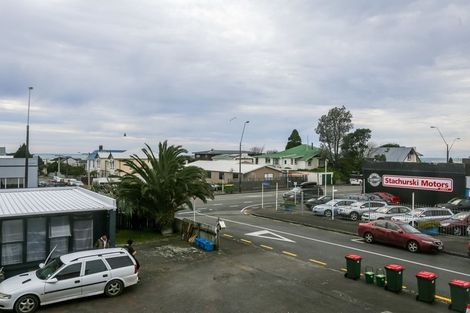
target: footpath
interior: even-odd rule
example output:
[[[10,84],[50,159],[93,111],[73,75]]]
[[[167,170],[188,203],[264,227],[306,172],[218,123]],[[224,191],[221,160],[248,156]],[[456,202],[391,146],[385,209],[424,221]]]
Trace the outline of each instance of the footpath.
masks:
[[[303,210],[295,210],[289,211],[284,209],[276,211],[274,207],[266,207],[263,209],[251,209],[247,210],[251,215],[293,223],[311,227],[333,231],[350,235],[357,235],[357,226],[360,222],[355,222],[350,220],[339,218],[334,219],[313,215],[312,212],[307,209]],[[443,242],[444,246],[443,253],[464,257],[468,257],[467,249],[467,245],[470,240],[469,236],[460,236],[444,235],[434,235],[433,237],[438,238]]]

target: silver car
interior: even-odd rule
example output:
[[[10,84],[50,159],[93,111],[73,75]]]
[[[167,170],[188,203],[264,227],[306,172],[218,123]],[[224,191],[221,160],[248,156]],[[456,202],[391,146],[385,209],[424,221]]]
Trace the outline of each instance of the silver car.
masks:
[[[355,202],[356,202],[356,200],[346,199],[335,199],[323,204],[317,205],[312,208],[312,212],[316,215],[320,215],[330,217],[333,213],[336,214],[338,213],[338,209],[348,206]]]
[[[338,209],[338,214],[342,217],[349,218],[354,221],[359,220],[363,213],[368,212],[372,212],[376,210],[381,207],[387,206],[387,203],[383,201],[357,201],[359,202],[352,203],[349,207],[345,207]]]
[[[364,221],[386,219],[390,219],[394,216],[397,216],[406,214],[411,212],[411,208],[404,206],[386,206],[376,210],[375,212],[370,212],[372,213],[367,212],[363,213],[361,219]]]
[[[0,285],[0,309],[13,310],[18,313],[33,313],[39,306],[72,299],[100,294],[104,294],[111,297],[120,295],[126,287],[136,284],[138,280],[138,266],[134,258],[123,248],[104,249],[83,251],[64,255],[54,259],[46,265],[41,265],[40,269],[14,276],[3,281]]]
[[[418,208],[408,214],[392,217],[391,219],[395,221],[399,221],[412,224],[412,223],[416,223],[426,221],[439,221],[447,219],[452,217],[454,215],[450,209],[442,208],[433,208]]]

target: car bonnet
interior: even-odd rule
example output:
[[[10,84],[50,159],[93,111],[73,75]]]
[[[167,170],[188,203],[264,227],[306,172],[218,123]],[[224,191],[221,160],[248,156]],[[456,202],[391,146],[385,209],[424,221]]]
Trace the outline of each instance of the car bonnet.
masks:
[[[20,289],[25,290],[32,286],[37,286],[38,279],[35,273],[37,271],[30,271],[32,272],[23,273],[9,278],[0,283],[0,292],[6,294],[10,294]]]

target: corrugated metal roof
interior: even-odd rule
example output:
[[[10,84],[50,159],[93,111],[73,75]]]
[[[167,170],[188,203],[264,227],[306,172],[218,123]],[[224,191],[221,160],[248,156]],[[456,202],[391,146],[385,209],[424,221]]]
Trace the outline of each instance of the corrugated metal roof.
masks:
[[[405,162],[409,154],[415,152],[418,156],[419,154],[411,147],[378,147],[380,148],[371,149],[368,154],[369,157],[372,158],[378,155],[384,155],[386,159],[387,162]]]
[[[40,215],[62,213],[82,212],[102,210],[116,210],[116,204],[114,199],[99,194],[80,187],[53,187],[49,188],[6,189],[0,191],[0,218],[17,216]]]
[[[210,161],[200,160],[188,164],[185,166],[196,166],[201,168],[207,171],[224,172],[228,172],[239,173],[239,160],[224,160]],[[241,163],[241,173],[244,174],[254,171],[261,168],[268,167],[280,172],[281,170],[273,168],[269,166],[265,165],[261,165]]]

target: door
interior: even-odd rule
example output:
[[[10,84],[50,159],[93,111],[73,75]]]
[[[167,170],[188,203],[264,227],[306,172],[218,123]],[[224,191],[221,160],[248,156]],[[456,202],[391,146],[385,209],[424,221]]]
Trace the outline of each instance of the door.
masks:
[[[81,296],[81,276],[80,278],[82,263],[78,262],[67,266],[60,270],[49,279],[45,282],[45,289],[44,302],[54,302],[79,297]],[[50,281],[55,278],[58,280],[55,283]]]
[[[373,231],[374,238],[376,241],[385,242],[387,241],[387,234],[388,230],[386,228],[386,221],[382,220],[379,220],[374,223],[373,229],[372,233]]]
[[[403,246],[405,243],[405,238],[403,232],[400,227],[393,223],[389,222],[387,222],[387,226],[386,226],[388,230],[387,235],[387,243],[397,246]]]
[[[110,274],[108,269],[104,263],[100,258],[96,260],[92,260],[85,262],[85,270],[84,274],[82,278],[82,295],[89,295],[103,293],[106,285],[110,278]]]

